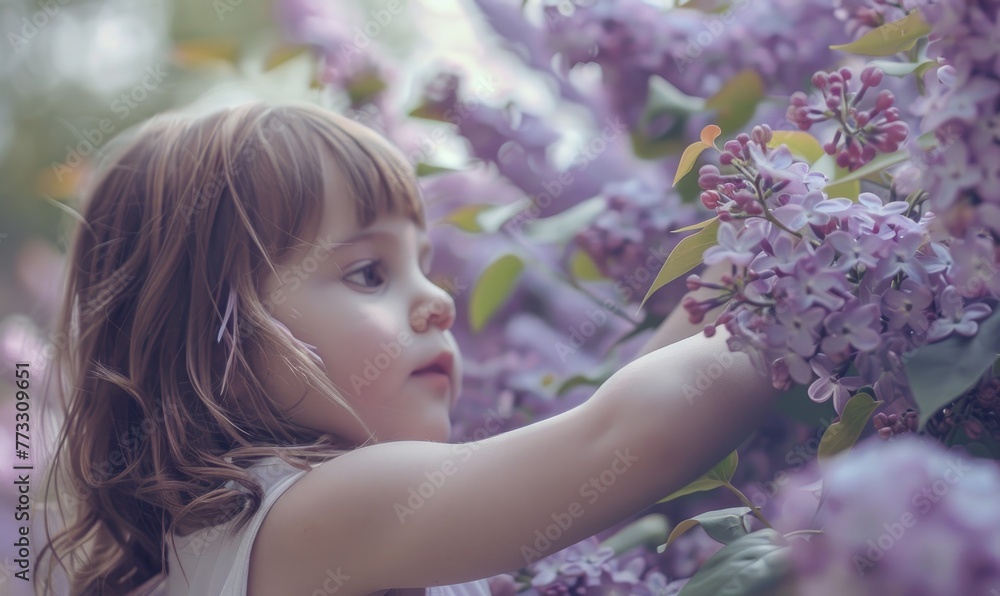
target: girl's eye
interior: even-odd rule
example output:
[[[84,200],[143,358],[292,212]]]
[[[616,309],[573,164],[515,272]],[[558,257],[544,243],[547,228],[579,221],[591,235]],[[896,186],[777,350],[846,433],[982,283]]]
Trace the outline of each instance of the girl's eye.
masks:
[[[367,287],[375,287],[379,285],[384,281],[379,271],[380,261],[374,261],[344,276],[345,279],[355,278],[360,280],[357,284]]]

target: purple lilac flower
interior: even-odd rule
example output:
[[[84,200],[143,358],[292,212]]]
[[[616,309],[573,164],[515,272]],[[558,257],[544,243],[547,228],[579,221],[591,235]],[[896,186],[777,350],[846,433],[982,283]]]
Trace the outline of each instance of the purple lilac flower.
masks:
[[[850,397],[852,392],[860,388],[863,384],[863,380],[859,377],[844,377],[835,371],[836,367],[830,359],[822,353],[811,361],[813,370],[818,377],[809,387],[808,394],[813,401],[821,403],[833,398],[836,411],[842,412],[844,406]]]
[[[781,517],[771,520],[788,529],[822,528],[822,534],[797,539],[791,550],[802,593],[821,595],[856,594],[860,596],[896,593],[918,596],[945,594],[989,594],[1000,582],[1000,511],[995,506],[995,498],[1000,488],[1000,468],[994,460],[970,459],[957,450],[948,451],[936,442],[916,438],[909,432],[887,442],[872,438],[832,460],[822,468],[823,489],[828,495],[816,514],[816,499],[799,498],[806,493],[798,487],[812,477],[799,479],[787,486],[781,495],[787,504]]]
[[[842,25],[833,18],[817,18],[817,14],[832,14],[831,0],[777,0],[767,3],[736,3],[725,14],[679,8],[663,10],[640,0],[599,0],[547,6],[545,11],[550,47],[565,71],[580,63],[600,64],[605,87],[611,98],[612,108],[630,124],[634,124],[645,105],[650,75],[658,75],[687,95],[709,97],[736,74],[748,68],[756,71],[771,92],[787,94],[799,88],[813,71],[832,62],[835,54],[830,45],[843,41]],[[572,6],[570,14],[562,14],[567,6]]]
[[[899,289],[889,288],[883,295],[883,307],[882,312],[888,319],[888,328],[893,329],[903,329],[906,325],[918,332],[926,332],[928,328],[927,309],[932,303],[934,299],[933,295],[927,287],[908,277],[902,283]]]
[[[991,242],[951,238],[936,231],[934,216],[901,200],[885,203],[875,194],[862,193],[857,202],[830,199],[820,190],[785,184],[788,179],[780,170],[802,164],[789,163],[782,148],[767,148],[772,132],[766,127],[755,127],[751,134],[742,134],[724,144],[719,163],[735,172],[725,173],[716,166],[703,166],[699,173],[703,204],[715,208],[720,220],[717,244],[704,252],[706,263],[730,263],[733,271],[717,284],[704,284],[696,274],[687,279],[688,288],[708,287],[719,292],[705,299],[686,298],[682,303],[692,323],[700,323],[713,307],[729,302],[726,310],[705,328],[708,335],[720,324],[732,334],[730,348],[747,352],[759,366],[770,370],[775,387],[786,388],[795,383],[810,385],[809,396],[818,402],[831,399],[838,414],[857,389],[871,384],[877,397],[888,405],[901,398],[911,400],[901,355],[953,333],[975,334],[978,321],[991,312],[985,288],[999,277],[990,260],[995,253]],[[857,366],[857,376],[846,376],[852,364]]]
[[[953,333],[964,336],[970,337],[975,335],[978,329],[978,321],[988,316],[992,311],[991,307],[984,303],[975,303],[964,306],[962,298],[953,286],[948,286],[942,291],[939,301],[941,305],[941,318],[937,319],[932,322],[928,331],[928,341],[936,341],[947,337]]]
[[[839,166],[854,170],[871,161],[879,152],[888,153],[896,151],[907,139],[909,127],[901,118],[898,108],[893,107],[895,95],[886,88],[877,94],[871,108],[861,111],[859,104],[866,93],[880,85],[884,77],[882,70],[877,67],[869,65],[859,74],[860,86],[856,91],[851,91],[853,74],[847,67],[828,73],[820,71],[814,74],[812,82],[822,95],[811,101],[806,94],[798,91],[792,94],[787,114],[788,119],[803,130],[808,130],[815,124],[829,120],[837,122],[838,128],[833,139],[823,146],[825,153],[836,156],[836,161]]]
[[[849,37],[856,38],[871,30],[904,17],[907,10],[912,9],[918,0],[905,0],[901,3],[890,2],[886,0],[835,0],[836,9],[834,13],[837,17],[845,22],[845,28]]]
[[[1000,61],[996,47],[1000,13],[995,1],[963,2],[947,1],[920,4],[920,10],[932,29],[926,55],[940,65],[936,72],[926,76],[927,96],[913,103],[915,111],[923,117],[921,128],[924,133],[933,132],[939,145],[929,150],[911,147],[913,167],[921,173],[920,186],[929,192],[929,204],[940,220],[955,237],[965,237],[982,225],[992,234],[994,242],[1000,244],[1000,193],[996,186],[998,149],[997,131],[1000,93]]]
[[[668,583],[664,574],[649,569],[643,556],[624,556],[617,559],[611,547],[601,547],[597,537],[591,537],[583,541],[531,564],[528,569],[533,575],[530,585],[536,594],[542,595],[583,594],[593,593],[650,595],[659,594],[658,590],[667,588]]]

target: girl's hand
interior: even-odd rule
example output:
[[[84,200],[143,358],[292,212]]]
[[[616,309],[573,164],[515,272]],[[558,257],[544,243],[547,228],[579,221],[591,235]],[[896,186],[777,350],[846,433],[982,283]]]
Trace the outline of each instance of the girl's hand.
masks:
[[[724,305],[709,311],[706,315],[703,323],[693,325],[688,318],[688,314],[679,304],[660,325],[635,357],[637,359],[658,349],[702,332],[706,324],[713,322],[724,309]],[[705,281],[716,283],[720,282],[722,275],[731,268],[728,263],[723,262],[707,267],[700,277]],[[704,288],[688,292],[685,297],[690,296],[698,299],[702,299],[715,295],[718,291]]]

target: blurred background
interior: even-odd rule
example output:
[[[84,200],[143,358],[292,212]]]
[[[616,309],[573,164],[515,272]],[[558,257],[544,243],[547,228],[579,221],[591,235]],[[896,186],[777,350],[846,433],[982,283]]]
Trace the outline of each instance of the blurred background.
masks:
[[[14,536],[14,455],[14,362],[29,362],[35,379],[44,377],[68,246],[88,178],[117,137],[151,116],[172,109],[208,109],[255,99],[311,101],[348,115],[380,131],[403,149],[421,178],[438,252],[434,275],[455,294],[460,316],[455,332],[466,358],[465,392],[455,413],[454,439],[482,438],[499,430],[486,422],[492,415],[504,431],[574,407],[633,354],[684,293],[683,283],[673,283],[639,306],[666,256],[681,236],[669,231],[706,219],[694,176],[671,188],[681,151],[707,123],[719,123],[728,139],[752,121],[792,130],[784,116],[789,94],[804,87],[815,69],[835,64],[830,47],[865,29],[832,0],[755,2],[696,1],[677,9],[672,2],[406,0],[149,0],[0,0],[0,271],[0,438],[0,593],[22,593],[9,537]],[[773,496],[775,470],[790,465],[788,454],[810,460],[834,410],[817,406],[803,412],[790,408],[744,445],[739,484],[770,477],[747,494]],[[644,550],[641,564],[632,564],[636,581],[658,568],[669,578],[687,578],[719,545],[700,533],[689,533],[667,554]],[[734,503],[732,495],[703,493],[671,502],[671,519]],[[500,227],[531,204],[537,208],[516,235]],[[31,463],[44,467],[46,446],[33,441]],[[41,474],[35,471],[32,489],[40,487]]]

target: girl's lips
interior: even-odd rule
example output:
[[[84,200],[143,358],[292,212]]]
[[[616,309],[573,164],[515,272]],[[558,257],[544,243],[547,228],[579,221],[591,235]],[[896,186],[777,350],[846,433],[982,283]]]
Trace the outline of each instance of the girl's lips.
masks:
[[[438,371],[430,370],[426,370],[414,373],[411,376],[421,382],[435,386],[447,392],[449,392],[451,385],[451,380],[450,375]]]

